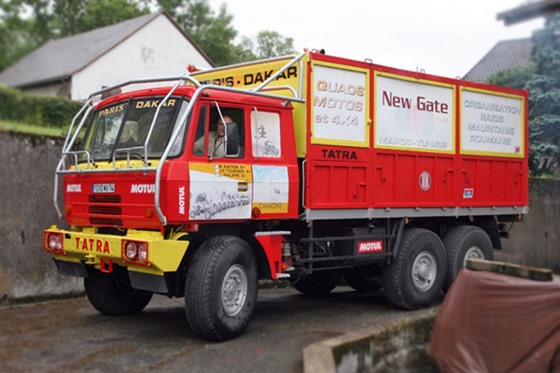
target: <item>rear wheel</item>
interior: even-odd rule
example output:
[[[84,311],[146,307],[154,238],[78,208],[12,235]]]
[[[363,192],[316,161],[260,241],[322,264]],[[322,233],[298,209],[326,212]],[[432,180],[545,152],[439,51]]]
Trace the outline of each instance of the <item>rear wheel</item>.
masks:
[[[187,320],[191,328],[196,335],[207,340],[220,341],[232,339],[242,334],[249,324],[256,302],[258,280],[257,275],[257,264],[251,249],[245,241],[233,236],[216,236],[205,241],[197,250],[193,256],[187,273],[185,287],[185,307]]]
[[[447,255],[448,263],[446,279],[444,285],[444,290],[448,290],[453,282],[459,271],[465,267],[468,259],[479,259],[492,260],[493,256],[492,243],[487,233],[479,227],[475,226],[464,225],[453,228],[444,238],[444,244],[447,251]]]
[[[126,270],[117,268],[111,273],[103,273],[97,270],[92,270],[88,272],[88,277],[84,278],[84,284],[87,297],[92,306],[100,312],[107,315],[114,315],[118,316],[135,314],[141,312],[151,300],[153,293],[148,291],[135,289],[131,287],[129,279]]]
[[[414,309],[424,307],[433,303],[441,292],[446,272],[446,258],[444,245],[439,237],[434,233],[425,229],[411,228],[404,231],[397,256],[387,265],[383,269],[382,281],[385,295],[389,302],[400,308],[407,309]]]
[[[292,285],[295,289],[304,294],[310,296],[323,296],[329,293],[337,286],[340,281],[341,275],[340,271],[332,271],[329,270],[325,271],[316,271],[311,274],[305,275],[293,281]]]
[[[373,265],[359,266],[346,270],[343,275],[345,282],[351,287],[357,291],[364,292],[376,291],[382,288],[381,275],[381,266],[374,264]]]

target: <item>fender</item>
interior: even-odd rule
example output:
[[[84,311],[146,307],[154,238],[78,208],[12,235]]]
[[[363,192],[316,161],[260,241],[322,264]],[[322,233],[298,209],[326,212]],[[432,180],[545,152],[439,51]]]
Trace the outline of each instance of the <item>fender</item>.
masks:
[[[267,258],[272,279],[288,278],[290,275],[282,272],[288,264],[283,262],[282,253],[282,246],[285,241],[284,236],[292,233],[288,231],[263,231],[261,232],[256,232],[254,235],[256,239],[260,244]]]

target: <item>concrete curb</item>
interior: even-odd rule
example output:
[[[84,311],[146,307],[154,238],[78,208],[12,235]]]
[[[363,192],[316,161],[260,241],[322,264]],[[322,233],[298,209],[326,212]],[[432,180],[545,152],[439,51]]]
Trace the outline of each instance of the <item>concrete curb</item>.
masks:
[[[431,365],[425,353],[430,338],[438,307],[434,307],[420,311],[409,317],[405,317],[359,332],[353,332],[312,344],[304,348],[303,352],[304,368],[304,373],[315,373],[377,371],[400,371],[415,367],[424,366],[429,370]]]

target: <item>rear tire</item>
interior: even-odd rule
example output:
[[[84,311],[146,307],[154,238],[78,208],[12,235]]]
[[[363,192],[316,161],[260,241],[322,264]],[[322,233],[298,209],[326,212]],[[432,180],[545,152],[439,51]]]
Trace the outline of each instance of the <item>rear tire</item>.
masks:
[[[446,279],[444,285],[444,290],[447,291],[451,286],[459,271],[465,267],[467,259],[476,259],[493,260],[493,252],[492,243],[487,233],[481,227],[466,225],[454,227],[444,238],[444,243],[447,253],[448,265]]]
[[[187,320],[192,330],[197,336],[212,341],[223,341],[235,338],[242,334],[248,326],[256,303],[258,281],[256,260],[250,247],[245,241],[233,236],[216,236],[208,239],[199,247],[192,257],[190,266],[187,273],[185,287],[185,308]]]
[[[356,291],[361,292],[369,292],[378,290],[382,288],[381,273],[381,267],[376,264],[372,264],[374,265],[359,266],[346,270],[343,275],[345,282]]]
[[[390,303],[397,307],[410,310],[425,307],[433,303],[440,294],[445,279],[447,263],[444,245],[439,237],[434,233],[426,229],[411,228],[404,231],[400,246],[396,258],[392,258],[391,264],[384,266],[382,279],[385,296]]]
[[[293,287],[300,292],[306,295],[315,297],[324,296],[328,294],[337,286],[340,281],[341,275],[340,271],[335,270],[333,271],[328,270],[326,271],[317,271],[304,277],[301,277],[292,282]]]
[[[84,282],[87,298],[94,308],[103,314],[117,316],[137,314],[143,310],[151,300],[153,293],[148,291],[135,289],[131,287],[127,272],[123,269],[121,270],[117,268],[111,273],[103,273],[97,270],[92,270],[88,271],[88,277],[84,278]]]

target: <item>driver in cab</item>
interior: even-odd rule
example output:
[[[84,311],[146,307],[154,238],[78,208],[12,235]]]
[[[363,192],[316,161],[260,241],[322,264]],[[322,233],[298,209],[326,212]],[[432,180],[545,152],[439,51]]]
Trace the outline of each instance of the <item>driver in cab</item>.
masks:
[[[230,123],[234,121],[228,116],[224,116],[223,119],[218,117],[216,131],[210,131],[208,141],[208,150],[207,154],[212,157],[223,157],[225,154],[225,123]],[[201,156],[204,152],[205,137],[204,135],[195,142],[194,149],[194,153]]]

